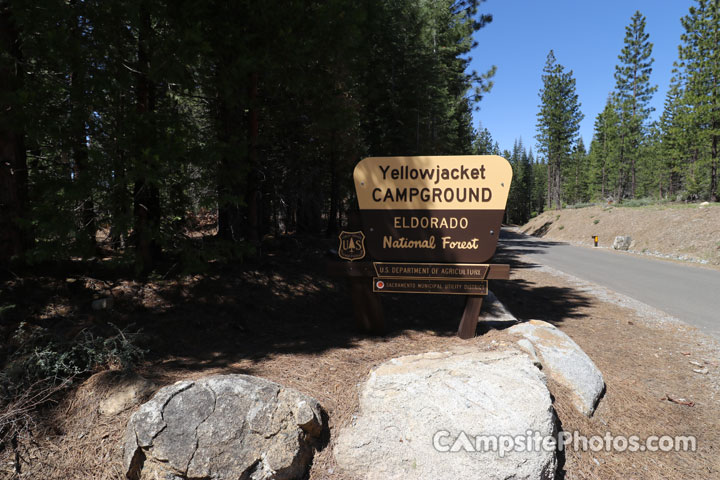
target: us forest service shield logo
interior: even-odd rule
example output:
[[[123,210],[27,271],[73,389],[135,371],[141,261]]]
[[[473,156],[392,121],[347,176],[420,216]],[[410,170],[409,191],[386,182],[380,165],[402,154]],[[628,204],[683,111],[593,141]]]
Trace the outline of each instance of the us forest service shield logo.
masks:
[[[342,231],[339,235],[339,240],[340,242],[338,250],[338,255],[341,259],[352,261],[361,259],[365,257],[365,246],[364,244],[365,236],[362,231],[350,232]]]

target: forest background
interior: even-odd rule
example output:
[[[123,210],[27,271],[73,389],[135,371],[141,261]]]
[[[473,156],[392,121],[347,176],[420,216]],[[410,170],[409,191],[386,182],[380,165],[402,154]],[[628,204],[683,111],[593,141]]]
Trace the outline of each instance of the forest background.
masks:
[[[351,179],[353,166],[364,156],[473,154],[501,154],[511,161],[515,173],[505,221],[520,224],[547,208],[602,202],[717,200],[718,138],[720,134],[719,1],[698,0],[684,18],[674,74],[659,121],[650,121],[649,100],[658,88],[650,82],[653,46],[640,11],[630,19],[615,71],[616,85],[595,122],[595,132],[588,150],[577,133],[583,115],[572,72],[549,51],[538,98],[537,149],[534,153],[519,141],[510,149],[501,149],[487,129],[474,130],[471,113],[491,87],[495,66],[482,73],[468,72],[470,54],[481,55],[491,44],[479,46],[472,35],[493,19],[480,11],[481,0],[420,2],[409,0],[353,2],[342,1],[257,3],[123,0],[118,2],[40,0],[33,2],[5,0],[0,3],[1,76],[0,160],[0,263],[22,265],[106,256],[144,276],[170,257],[182,272],[201,269],[208,261],[242,259],[261,253],[263,240],[285,234],[335,235],[356,206]],[[208,223],[210,236],[197,234]]]

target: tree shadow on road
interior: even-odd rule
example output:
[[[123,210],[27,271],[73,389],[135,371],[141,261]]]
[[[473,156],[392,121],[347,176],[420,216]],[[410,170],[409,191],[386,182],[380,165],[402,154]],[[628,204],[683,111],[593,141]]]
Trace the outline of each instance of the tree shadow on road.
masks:
[[[592,298],[571,288],[540,285],[532,281],[515,278],[507,281],[492,281],[491,288],[499,299],[520,322],[535,319],[557,324],[569,319],[583,317],[582,309],[591,305]],[[527,236],[517,232],[504,229],[501,233],[501,241],[494,260],[498,263],[509,263],[512,270],[531,269],[540,268],[539,264],[533,262],[524,255],[533,254],[542,254],[549,248],[564,243],[532,239]]]
[[[500,240],[497,251],[493,260],[496,263],[507,263],[511,264],[511,268],[533,268],[539,265],[526,259],[520,259],[525,255],[541,255],[546,253],[548,249],[555,246],[566,245],[566,243],[546,240],[542,240],[511,230],[503,228],[500,235]]]

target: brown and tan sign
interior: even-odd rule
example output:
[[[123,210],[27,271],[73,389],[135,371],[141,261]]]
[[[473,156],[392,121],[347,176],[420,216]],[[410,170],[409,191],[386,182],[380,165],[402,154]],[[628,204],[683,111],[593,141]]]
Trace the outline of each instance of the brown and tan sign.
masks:
[[[374,260],[417,262],[480,263],[490,260],[495,250],[512,177],[512,167],[503,157],[482,156],[370,157],[359,162],[354,171],[354,179],[368,252]]]
[[[375,277],[373,280],[373,291],[377,293],[424,293],[445,294],[476,295],[480,296],[487,295],[488,291],[488,285],[487,280],[438,279],[408,278],[381,278]]]

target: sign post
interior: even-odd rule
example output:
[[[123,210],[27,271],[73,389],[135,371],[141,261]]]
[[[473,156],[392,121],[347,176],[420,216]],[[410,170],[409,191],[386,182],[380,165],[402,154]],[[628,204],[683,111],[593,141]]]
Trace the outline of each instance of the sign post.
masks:
[[[370,157],[359,162],[354,171],[354,181],[360,210],[361,230],[340,233],[338,255],[349,262],[339,270],[362,272],[372,277],[369,285],[374,293],[458,294],[467,296],[466,308],[458,331],[460,338],[471,338],[475,333],[483,296],[488,293],[488,278],[509,278],[508,265],[492,265],[487,263],[495,253],[512,177],[512,167],[503,157],[489,155],[480,156]],[[360,266],[360,259],[372,260],[371,269]],[[354,301],[356,308],[366,308]]]

